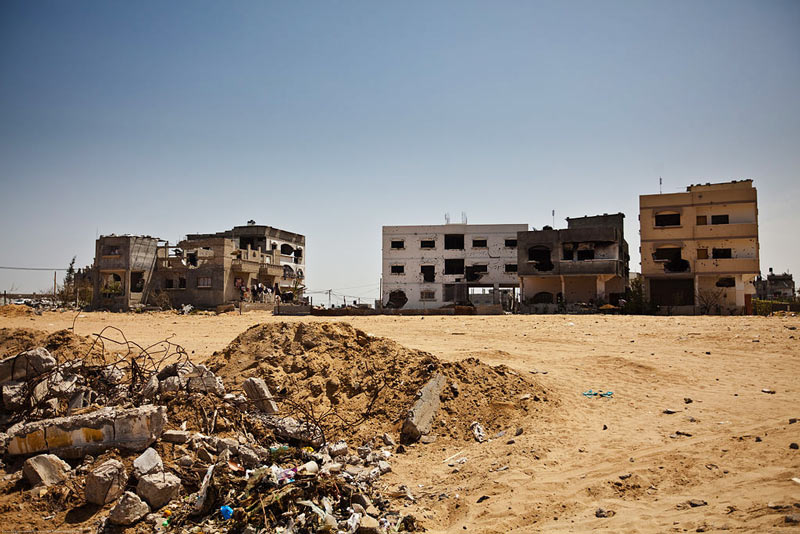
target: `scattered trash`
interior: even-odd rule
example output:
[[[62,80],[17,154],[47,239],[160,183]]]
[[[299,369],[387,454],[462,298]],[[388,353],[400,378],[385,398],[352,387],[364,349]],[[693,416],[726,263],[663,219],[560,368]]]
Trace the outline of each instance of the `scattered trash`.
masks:
[[[767,394],[775,394],[775,391],[773,390],[764,388],[760,391]]]
[[[581,394],[588,398],[592,398],[603,397],[608,398],[613,397],[613,391],[598,391],[596,392],[591,389]]]
[[[233,515],[233,509],[229,506],[225,505],[220,507],[220,511],[221,515],[224,520],[229,520]]]

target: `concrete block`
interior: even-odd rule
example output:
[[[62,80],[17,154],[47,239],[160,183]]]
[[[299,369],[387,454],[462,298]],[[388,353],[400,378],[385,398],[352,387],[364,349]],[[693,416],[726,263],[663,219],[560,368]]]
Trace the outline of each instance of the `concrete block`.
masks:
[[[141,478],[146,475],[163,471],[163,461],[157,452],[152,448],[148,448],[138,457],[133,461],[133,470],[134,474],[137,478]]]
[[[190,434],[188,431],[178,430],[167,430],[162,434],[161,439],[164,441],[172,443],[186,443],[189,439]]]
[[[10,381],[1,385],[2,393],[2,400],[3,406],[6,410],[11,412],[20,410],[24,408],[26,404],[26,383],[17,381]]]
[[[153,509],[157,509],[162,507],[178,495],[181,485],[181,479],[169,472],[161,472],[143,476],[139,481],[137,488],[137,493],[148,502]]]
[[[188,392],[212,393],[220,397],[223,397],[225,393],[224,385],[221,379],[212,373],[208,372],[208,373],[198,377],[189,377],[187,383]]]
[[[268,414],[274,414],[278,412],[278,408],[264,380],[256,377],[251,377],[244,381],[243,388],[248,398],[254,405],[258,409]]]
[[[80,458],[87,454],[93,454],[114,447],[136,450],[144,450],[161,436],[166,420],[166,408],[162,406],[145,405],[140,407],[127,409],[110,407],[100,409],[91,413],[48,419],[22,424],[9,429],[10,440],[7,447],[7,453],[11,455],[33,454],[39,452],[48,451],[67,458]]]
[[[181,377],[177,376],[170,376],[160,381],[160,393],[167,393],[180,391],[184,386],[184,381]]]
[[[88,502],[100,505],[104,505],[117,499],[124,491],[128,476],[122,463],[114,458],[105,462],[96,469],[90,472],[86,479],[85,495]]]
[[[111,523],[119,525],[129,525],[134,523],[143,517],[150,513],[150,507],[134,493],[127,491],[120,499],[110,512],[108,518]]]
[[[38,348],[23,352],[15,356],[8,357],[0,360],[0,385],[15,380],[19,380],[23,381],[34,378],[54,368],[57,363],[55,358],[44,348]]]
[[[440,406],[440,395],[446,383],[446,379],[441,373],[437,373],[420,391],[413,406],[409,411],[402,428],[402,434],[412,440],[416,440],[430,432],[433,422],[434,417]]]
[[[68,478],[71,467],[57,456],[50,454],[42,454],[26,460],[23,465],[23,475],[33,487],[42,485],[49,486],[60,483]]]

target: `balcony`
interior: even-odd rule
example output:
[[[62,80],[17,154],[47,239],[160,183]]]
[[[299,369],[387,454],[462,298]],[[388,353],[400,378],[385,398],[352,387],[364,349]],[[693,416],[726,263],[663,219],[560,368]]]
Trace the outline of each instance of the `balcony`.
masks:
[[[695,260],[695,267],[694,272],[697,274],[714,274],[737,273],[760,273],[759,259],[755,258],[727,258],[725,259],[717,259]]]
[[[733,224],[711,225],[699,225],[695,227],[695,239],[716,238],[757,238],[758,234],[758,225],[755,223],[735,223]]]
[[[258,273],[261,266],[260,262],[247,260],[238,259],[234,259],[231,263],[231,267],[232,271],[242,273]]]
[[[282,277],[284,272],[283,267],[279,265],[267,264],[260,264],[259,275],[261,276],[265,276]]]

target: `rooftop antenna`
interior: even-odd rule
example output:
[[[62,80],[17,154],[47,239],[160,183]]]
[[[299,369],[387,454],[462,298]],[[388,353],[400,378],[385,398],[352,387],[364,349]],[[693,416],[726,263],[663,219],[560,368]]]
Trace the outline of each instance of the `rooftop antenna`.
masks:
[[[462,211],[461,215],[462,223],[463,224],[467,225],[467,216],[466,212]]]
[[[661,175],[659,178],[659,194],[662,194],[662,187],[663,181]]]
[[[555,227],[554,219],[555,215],[555,210],[553,209],[551,214],[552,216],[552,225],[554,229]]]
[[[450,215],[449,213],[445,213],[444,216],[445,220],[445,224],[450,224]]]

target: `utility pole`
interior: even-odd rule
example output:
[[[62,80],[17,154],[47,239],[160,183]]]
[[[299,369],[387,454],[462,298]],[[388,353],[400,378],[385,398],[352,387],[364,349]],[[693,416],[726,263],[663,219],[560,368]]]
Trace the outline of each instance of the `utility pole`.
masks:
[[[53,296],[53,304],[57,303],[56,302],[57,284],[57,273],[58,272],[54,271],[54,277]]]

